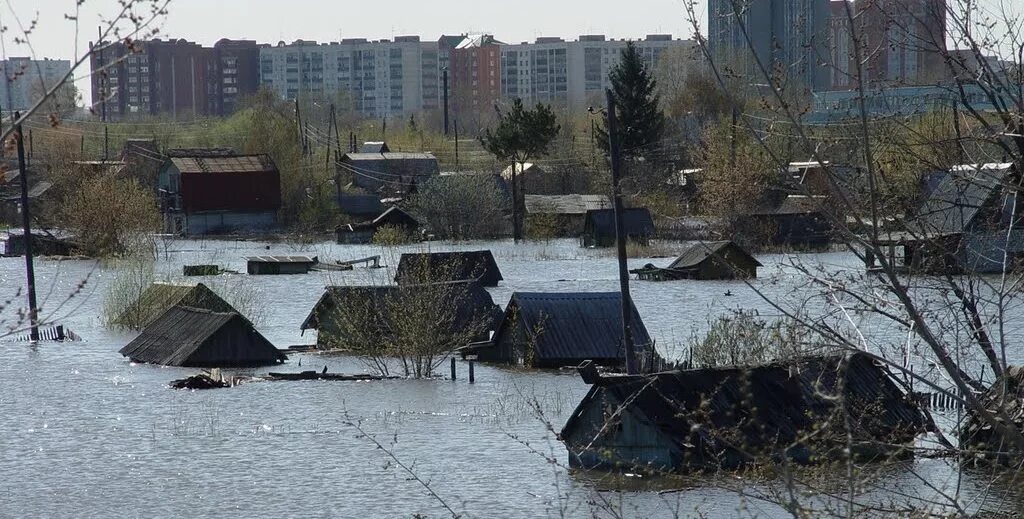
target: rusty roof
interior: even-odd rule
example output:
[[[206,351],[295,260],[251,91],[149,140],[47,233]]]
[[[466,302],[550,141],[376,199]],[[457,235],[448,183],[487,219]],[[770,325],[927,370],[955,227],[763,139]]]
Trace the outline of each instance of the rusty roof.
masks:
[[[271,172],[277,171],[276,165],[268,155],[247,155],[245,156],[223,157],[180,157],[170,158],[173,165],[182,173],[248,173]]]

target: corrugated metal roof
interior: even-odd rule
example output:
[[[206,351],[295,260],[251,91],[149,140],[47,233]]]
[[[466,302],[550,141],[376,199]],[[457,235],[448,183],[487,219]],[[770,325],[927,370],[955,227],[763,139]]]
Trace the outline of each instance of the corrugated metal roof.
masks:
[[[740,253],[749,257],[757,266],[762,266],[748,252],[731,241],[715,241],[698,243],[693,245],[685,251],[671,264],[666,268],[691,268],[697,266],[711,256],[722,253],[727,247],[733,247]]]
[[[199,173],[247,173],[276,172],[277,168],[272,159],[266,155],[247,155],[243,156],[219,157],[177,157],[171,158],[171,162],[182,174]]]
[[[476,280],[485,286],[496,286],[503,278],[490,250],[473,251],[414,253],[402,253],[396,272],[395,281],[399,284],[413,284],[429,282]]]
[[[436,157],[432,154],[427,152],[396,152],[374,153],[366,153],[360,152],[358,153],[348,153],[344,156],[350,160],[355,162],[366,161],[412,160],[416,160],[437,161]]]
[[[569,293],[537,293],[517,292],[512,295],[503,320],[495,333],[494,342],[499,342],[501,333],[514,333],[515,326],[523,326],[532,334],[538,334],[534,346],[534,355],[536,360],[559,359],[624,359],[622,340],[621,297],[619,292]],[[634,343],[638,346],[651,344],[651,339],[634,304],[632,311],[631,328]]]
[[[571,442],[584,407],[603,400],[594,396],[605,391],[626,406],[626,412],[638,414],[661,430],[685,455],[689,463],[722,463],[723,459],[750,460],[750,454],[760,456],[803,444],[808,434],[817,434],[823,442],[833,437],[826,431],[813,432],[817,426],[832,423],[843,440],[844,421],[830,420],[840,403],[844,403],[855,440],[873,439],[892,444],[907,443],[931,426],[931,420],[894,382],[889,372],[866,354],[856,353],[850,356],[809,357],[750,368],[729,367],[669,372],[643,376],[614,376],[602,378],[584,399],[563,428],[561,436]],[[602,442],[598,437],[591,448],[602,449]],[[831,448],[844,446],[846,442],[840,441]],[[843,399],[831,398],[842,391]]]
[[[652,236],[655,231],[653,220],[647,208],[626,208],[623,212],[623,223],[626,234],[632,236]],[[599,236],[615,236],[615,228],[614,209],[587,210],[586,217],[586,228]]]
[[[390,150],[386,143],[382,141],[369,141],[365,142],[360,146],[359,153],[383,153],[390,152]]]
[[[286,357],[253,328],[252,324],[235,312],[216,312],[181,306],[173,306],[143,330],[137,338],[120,350],[121,354],[135,361],[164,365],[204,367],[211,366],[252,366],[269,365],[285,361]],[[235,337],[222,339],[231,341],[230,345],[218,344],[214,337],[226,327],[236,327],[242,329]]]
[[[526,214],[550,214],[573,215],[584,215],[590,210],[610,209],[612,205],[608,197],[604,195],[582,194],[556,195],[532,195],[526,194],[525,199]]]

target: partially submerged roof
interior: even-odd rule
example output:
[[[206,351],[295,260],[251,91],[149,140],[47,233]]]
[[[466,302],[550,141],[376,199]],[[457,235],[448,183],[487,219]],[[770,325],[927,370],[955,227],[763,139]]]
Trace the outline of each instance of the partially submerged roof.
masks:
[[[345,215],[361,217],[375,217],[384,212],[385,207],[378,195],[341,194],[338,198],[338,203],[340,212]]]
[[[257,263],[295,263],[308,264],[318,263],[318,258],[314,256],[313,257],[307,256],[254,256],[245,258],[248,262]]]
[[[382,153],[391,152],[385,141],[369,141],[362,144],[359,149],[359,153]]]
[[[762,208],[754,211],[751,215],[758,216],[790,216],[809,215],[822,212],[824,204],[827,204],[827,197],[823,195],[798,195],[792,194],[787,196],[777,205],[773,207]]]
[[[482,324],[488,330],[494,329],[497,325],[501,312],[488,292],[478,283],[470,281],[451,282],[420,285],[352,286],[329,286],[302,323],[301,330],[320,329],[322,319],[329,319],[331,312],[344,312],[352,307],[366,309],[366,305],[379,311],[372,312],[374,318],[380,319],[392,312],[387,312],[387,306],[391,304],[399,305],[411,300],[402,300],[404,295],[414,299],[418,293],[427,297],[435,296],[445,302],[438,302],[456,310],[455,318],[451,324],[457,329],[470,325]],[[367,323],[372,326],[386,326],[388,323]]]
[[[562,429],[561,437],[571,444],[577,439],[599,450],[603,447],[601,434],[591,438],[591,431],[579,428],[585,425],[581,418],[588,407],[597,403],[623,403],[624,410],[653,425],[681,453],[688,464],[723,464],[726,459],[742,463],[784,451],[807,449],[809,443],[822,442],[826,447],[841,450],[846,445],[844,427],[847,422],[857,443],[869,438],[885,444],[902,445],[932,426],[931,420],[894,381],[887,369],[867,354],[807,357],[750,368],[729,367],[667,372],[650,375],[600,377]],[[830,420],[836,411],[848,413],[850,421]],[[815,429],[828,423],[836,424],[828,431]]]
[[[277,364],[285,361],[287,357],[262,336],[247,319],[234,312],[216,312],[183,306],[173,306],[148,325],[137,338],[121,349],[120,353],[136,362],[141,362],[172,366],[205,367],[251,367]]]
[[[215,157],[193,156],[174,157],[170,159],[172,163],[182,174],[203,173],[253,173],[276,172],[277,168],[272,159],[267,155],[245,155],[243,156]]]
[[[584,215],[590,210],[608,209],[612,207],[608,197],[604,195],[582,194],[556,195],[532,195],[526,194],[525,199],[526,214]]]
[[[536,361],[576,359],[623,359],[621,297],[620,292],[537,293],[517,292],[512,295],[501,324],[495,332],[495,342],[502,333],[512,333],[516,325],[537,334],[534,341],[534,353]],[[632,307],[631,331],[635,345],[650,345],[652,341],[635,306]]]
[[[997,164],[963,165],[954,167],[949,174],[942,177],[920,209],[914,221],[909,224],[916,231],[926,234],[946,234],[963,232],[972,224],[985,206],[994,202],[1003,184],[1014,171],[1013,165],[1008,163]]]
[[[758,266],[763,266],[745,250],[733,242],[727,241],[702,242],[693,245],[685,251],[671,264],[667,268],[673,269],[678,268],[692,268],[697,266],[710,257],[717,255],[721,255],[729,248],[733,248],[749,258]]]
[[[170,308],[177,305],[203,309],[219,312],[237,312],[232,306],[201,282],[195,285],[185,284],[161,283],[157,282],[147,287],[134,302],[123,310],[121,314],[112,323],[118,326],[136,329],[147,326]]]
[[[624,228],[627,235],[636,235],[649,236],[654,234],[655,229],[652,217],[647,208],[625,208],[622,213]],[[614,209],[587,210],[586,217],[588,229],[592,229],[596,234],[606,236],[614,236],[616,232]]]
[[[419,253],[402,253],[396,273],[395,281],[400,284],[415,284],[447,281],[476,280],[485,286],[496,286],[503,278],[490,250],[466,251]]]

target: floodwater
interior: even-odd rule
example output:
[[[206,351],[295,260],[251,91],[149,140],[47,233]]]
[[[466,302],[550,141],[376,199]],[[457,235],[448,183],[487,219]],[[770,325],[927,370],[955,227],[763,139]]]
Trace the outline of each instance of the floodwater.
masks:
[[[196,370],[129,364],[117,352],[133,335],[104,329],[101,319],[104,295],[118,271],[92,261],[36,262],[42,312],[85,338],[84,342],[57,344],[0,343],[0,517],[252,517],[451,517],[445,505],[464,517],[606,517],[611,508],[626,517],[785,515],[779,507],[735,492],[737,479],[650,483],[632,478],[612,484],[598,476],[566,471],[566,450],[554,436],[588,388],[573,372],[527,372],[478,365],[475,384],[468,384],[463,363],[457,380],[358,382],[256,382],[229,389],[193,392],[169,390],[167,383]],[[506,279],[490,293],[504,307],[513,291],[617,291],[616,262],[608,252],[582,250],[569,240],[515,246],[511,243],[429,244],[431,250],[492,249]],[[695,282],[651,283],[632,281],[632,293],[643,319],[665,357],[679,358],[690,335],[707,327],[708,317],[744,307],[770,317],[779,313],[742,282]],[[315,336],[301,336],[298,327],[327,284],[386,283],[391,269],[285,276],[228,275],[194,279],[251,296],[259,330],[279,347],[315,343]],[[350,259],[383,253],[387,265],[397,265],[396,253],[371,246],[291,245],[225,241],[161,242],[156,277],[177,279],[184,264],[215,264],[244,273],[244,257],[259,254],[316,254],[323,260]],[[983,477],[958,482],[945,460],[923,460],[884,469],[863,491],[865,501],[901,501],[900,494],[931,495],[959,488],[992,506],[1003,498]],[[799,256],[766,255],[755,288],[789,307],[824,311],[807,277],[788,265],[795,259],[828,272],[859,274],[861,267],[852,254],[827,253]],[[295,354],[283,370],[319,369],[326,364],[332,372],[364,372],[357,358]],[[24,283],[22,258],[0,259],[0,304],[14,296]],[[865,324],[869,341],[900,342],[907,334],[890,324]],[[9,326],[22,299],[17,298],[0,316]],[[668,259],[637,259],[629,267],[669,263]],[[685,487],[677,492],[658,492],[666,487]],[[417,244],[397,250],[424,250]],[[747,494],[765,485],[749,484]],[[843,316],[859,326],[859,316]]]

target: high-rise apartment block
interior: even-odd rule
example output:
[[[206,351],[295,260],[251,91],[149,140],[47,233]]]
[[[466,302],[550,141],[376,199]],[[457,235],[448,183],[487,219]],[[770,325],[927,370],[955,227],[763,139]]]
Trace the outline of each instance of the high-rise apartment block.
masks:
[[[765,70],[780,84],[791,84],[807,90],[827,89],[830,84],[829,72],[822,64],[829,55],[829,41],[830,22],[829,0],[708,0],[708,44],[712,56],[722,68],[747,77],[752,84],[765,83]]]
[[[90,56],[92,69],[92,108],[108,117],[116,119],[138,115],[169,115],[173,117],[185,117],[207,115],[224,115],[232,111],[241,97],[254,93],[258,87],[258,79],[255,75],[259,47],[255,42],[222,40],[213,48],[205,48],[195,43],[184,40],[155,40],[150,41],[104,45],[102,51],[95,52]]]
[[[538,38],[535,42],[501,46],[501,81],[503,97],[518,97],[530,102],[543,102],[578,107],[602,103],[605,89],[610,87],[609,72],[619,61],[628,41],[624,40],[607,39],[602,35],[582,35],[575,41],[566,41],[560,38]],[[649,35],[644,39],[633,42],[649,67],[654,67],[665,48],[679,46],[696,52],[690,40],[673,40],[670,35]]]
[[[6,110],[26,110],[42,99],[45,92],[53,88],[70,70],[70,61],[64,60],[35,60],[25,57],[15,57],[0,61],[5,80],[0,85],[0,104]]]

